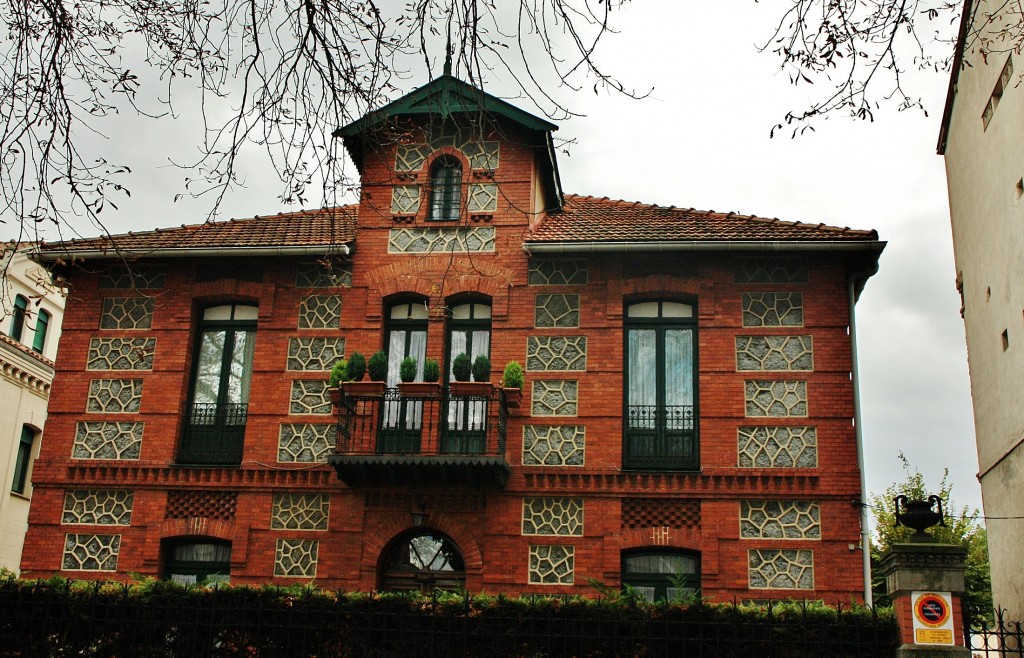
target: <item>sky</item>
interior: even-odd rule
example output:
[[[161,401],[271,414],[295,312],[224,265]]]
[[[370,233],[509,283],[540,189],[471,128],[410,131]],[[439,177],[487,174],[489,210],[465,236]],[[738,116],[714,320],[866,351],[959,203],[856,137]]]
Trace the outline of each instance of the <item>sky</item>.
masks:
[[[929,112],[882,110],[871,123],[835,115],[799,137],[768,136],[773,125],[806,102],[805,87],[792,87],[773,55],[758,52],[787,2],[647,0],[627,4],[614,21],[617,31],[598,50],[600,65],[635,89],[654,89],[647,99],[634,100],[594,91],[586,84],[581,91],[561,90],[558,97],[581,115],[562,122],[556,136],[575,141],[568,153],[558,154],[564,192],[663,205],[722,211],[876,231],[887,243],[878,274],[871,278],[856,308],[864,444],[868,490],[878,493],[906,476],[897,455],[902,452],[935,492],[947,467],[958,504],[981,507],[964,334],[955,279],[943,162],[935,149],[948,79],[947,73],[907,73],[907,79]],[[206,217],[202,203],[171,201],[181,189],[183,173],[168,162],[189,157],[195,127],[185,112],[180,119],[155,122],[122,116],[106,140],[135,164],[128,184],[133,195],[102,215],[112,233],[201,222]],[[276,177],[257,157],[246,163],[246,186],[225,198],[222,216],[241,218],[293,210],[276,199]],[[428,81],[426,73],[409,78],[407,91]],[[98,235],[98,228],[78,227],[82,236]],[[521,100],[512,102],[531,112],[533,108]]]

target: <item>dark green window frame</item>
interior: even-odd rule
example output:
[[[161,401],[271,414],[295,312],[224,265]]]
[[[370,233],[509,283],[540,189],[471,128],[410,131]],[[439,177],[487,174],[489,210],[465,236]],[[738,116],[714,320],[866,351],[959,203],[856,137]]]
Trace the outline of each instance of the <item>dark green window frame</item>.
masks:
[[[18,494],[24,494],[29,480],[29,474],[35,437],[37,433],[34,429],[27,425],[23,425],[15,463],[14,474],[11,491]]]
[[[44,349],[48,327],[51,316],[47,310],[40,309],[37,316],[32,348],[36,352],[42,354]]]
[[[400,380],[400,364],[404,358],[411,357],[417,360],[417,375],[414,381],[422,381],[423,363],[426,357],[426,347],[429,322],[429,312],[424,299],[411,299],[390,304],[387,308],[385,340],[385,350],[388,355],[387,385],[394,388]],[[424,403],[420,400],[401,400],[389,399],[382,405],[381,430],[378,436],[377,451],[384,454],[403,453],[419,453],[421,449]]]
[[[624,405],[623,468],[640,470],[699,470],[698,413],[697,319],[696,305],[690,302],[673,300],[637,300],[627,304],[624,315]]]
[[[203,538],[199,538],[177,541],[171,541],[166,544],[165,578],[184,585],[197,584],[226,583],[230,581],[231,542]]]
[[[433,162],[430,169],[430,201],[428,219],[438,221],[457,221],[460,217],[461,209],[462,165],[458,158],[451,155],[442,155]]]
[[[26,321],[28,302],[27,298],[19,294],[15,296],[13,307],[10,329],[10,336],[13,340],[21,342]]]
[[[451,312],[446,329],[446,363],[445,380],[449,385],[454,379],[452,368],[455,357],[462,353],[467,353],[473,363],[481,355],[489,358],[492,334],[492,309],[490,301],[478,298],[459,301],[450,305]],[[442,451],[447,453],[478,454],[485,451],[490,399],[477,396],[459,398],[450,396],[446,412],[445,432],[442,441]]]
[[[241,463],[251,381],[257,323],[257,307],[253,305],[213,305],[204,309],[198,326],[194,352],[188,411],[179,459],[184,464],[217,465],[237,465]]]

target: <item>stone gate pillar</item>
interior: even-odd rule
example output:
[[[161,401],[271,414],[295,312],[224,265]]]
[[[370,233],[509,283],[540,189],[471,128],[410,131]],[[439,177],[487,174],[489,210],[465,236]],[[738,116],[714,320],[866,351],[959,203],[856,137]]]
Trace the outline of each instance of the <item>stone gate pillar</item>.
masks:
[[[888,591],[892,597],[902,646],[897,651],[897,658],[935,658],[970,657],[971,653],[964,645],[963,615],[961,601],[965,588],[966,549],[960,546],[935,543],[914,542],[893,545],[881,561],[880,572],[885,577]]]

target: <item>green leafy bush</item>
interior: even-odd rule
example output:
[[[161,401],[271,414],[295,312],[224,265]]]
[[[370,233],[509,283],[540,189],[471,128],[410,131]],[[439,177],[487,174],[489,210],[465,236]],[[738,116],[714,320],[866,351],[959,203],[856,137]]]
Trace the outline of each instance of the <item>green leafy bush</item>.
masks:
[[[367,364],[367,368],[369,375],[371,381],[384,381],[387,379],[388,367],[388,359],[387,354],[383,351],[376,351],[370,358]]]
[[[399,375],[401,381],[407,383],[415,381],[418,368],[418,362],[414,357],[408,356],[401,361],[399,367]]]
[[[364,356],[358,351],[353,351],[349,357],[348,362],[347,374],[346,381],[353,381],[357,382],[362,380],[366,369],[366,361]]]
[[[338,359],[335,363],[331,370],[329,380],[329,386],[336,389],[341,383],[347,380],[348,366],[347,360],[343,359]]]
[[[473,380],[477,382],[488,382],[490,377],[491,369],[491,363],[489,359],[486,355],[478,355],[474,361],[472,367]]]
[[[510,361],[505,366],[502,379],[504,388],[515,388],[522,389],[524,381],[523,370],[520,364],[516,361]]]
[[[435,359],[428,358],[424,360],[423,371],[423,378],[425,382],[438,382],[440,379],[440,367],[439,362]]]
[[[463,382],[470,381],[472,366],[472,362],[470,356],[466,353],[461,353],[454,358],[452,365],[452,374],[456,381]]]

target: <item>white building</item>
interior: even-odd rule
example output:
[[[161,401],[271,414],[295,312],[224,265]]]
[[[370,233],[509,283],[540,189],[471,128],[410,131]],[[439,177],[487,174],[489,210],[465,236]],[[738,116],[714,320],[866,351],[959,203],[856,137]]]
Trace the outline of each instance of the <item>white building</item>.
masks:
[[[989,538],[994,603],[1007,609],[1014,620],[1024,617],[1024,572],[1021,568],[1020,546],[1024,545],[1024,360],[1024,132],[1024,55],[1013,50],[1021,37],[1007,36],[1006,31],[1019,31],[1024,17],[1018,4],[990,0],[967,0],[937,152],[945,157],[958,287],[961,291],[969,361],[981,485]]]
[[[39,451],[45,419],[64,306],[64,296],[50,284],[47,270],[26,258],[25,253],[6,250],[0,256],[0,267],[4,268],[3,288],[0,292],[0,471],[3,475],[3,488],[0,492],[0,567],[18,572],[27,525],[32,489],[31,483],[33,462]]]

